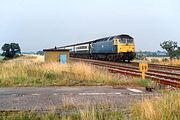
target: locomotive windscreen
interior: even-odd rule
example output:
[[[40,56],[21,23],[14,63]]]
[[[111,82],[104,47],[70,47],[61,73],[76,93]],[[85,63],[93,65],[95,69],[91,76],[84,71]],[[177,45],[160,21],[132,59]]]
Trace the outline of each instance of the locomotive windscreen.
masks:
[[[120,43],[125,43],[123,44],[130,43],[134,43],[134,41],[132,37],[128,35],[120,35],[116,37],[118,38]]]

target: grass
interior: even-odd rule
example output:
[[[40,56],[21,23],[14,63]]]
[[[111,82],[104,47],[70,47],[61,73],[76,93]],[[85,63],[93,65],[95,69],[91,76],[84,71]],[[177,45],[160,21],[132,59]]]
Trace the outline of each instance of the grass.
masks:
[[[25,113],[27,112],[19,113],[9,113],[11,114],[5,113],[0,115],[0,120],[122,120],[123,118],[122,113],[120,112],[99,112],[95,110],[90,110],[92,111],[80,111],[76,113],[66,114],[67,115],[62,115],[55,113],[44,114],[32,113],[34,112],[30,113]]]
[[[124,119],[123,113],[119,111],[115,108],[114,108],[110,110],[109,107],[101,106],[89,106],[84,109],[78,108],[77,109],[77,110],[73,112],[60,113],[52,111],[48,113],[40,113],[31,111],[31,112],[13,112],[9,113],[7,112],[3,113],[0,113],[0,120],[120,120]]]
[[[150,63],[154,63],[166,65],[171,65],[180,66],[180,59],[172,59],[171,61],[169,57],[147,57],[147,59]]]
[[[180,59],[173,59],[173,60],[165,62],[164,63],[164,64],[171,65],[175,65],[180,66]]]
[[[43,59],[40,59],[36,56],[24,56],[13,60],[9,60],[0,64],[0,87],[21,86],[69,86],[96,85],[124,85],[139,86],[143,86],[142,81],[137,79],[121,75],[118,76],[110,73],[107,71],[103,69],[96,68],[95,66],[89,65],[85,63],[80,62],[78,63],[72,63],[65,65],[64,65],[57,63],[45,63],[40,61]]]
[[[152,100],[148,100],[146,99],[137,104],[132,107],[132,119],[135,120],[180,120],[180,93],[178,92],[169,92],[171,93],[167,94],[161,98],[155,98]]]

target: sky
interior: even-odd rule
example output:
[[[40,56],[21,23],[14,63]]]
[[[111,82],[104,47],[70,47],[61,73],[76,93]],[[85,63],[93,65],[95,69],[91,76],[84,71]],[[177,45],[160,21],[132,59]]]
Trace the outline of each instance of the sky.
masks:
[[[45,48],[51,48],[57,46],[69,45],[71,44],[89,41],[98,38],[121,34],[127,34],[134,37],[136,46],[136,51],[143,50],[147,50],[152,51],[161,50],[160,43],[166,40],[171,40],[176,41],[180,44],[180,0],[0,0],[0,47],[5,43],[9,43],[14,42],[19,43],[22,51],[26,52],[42,50]]]

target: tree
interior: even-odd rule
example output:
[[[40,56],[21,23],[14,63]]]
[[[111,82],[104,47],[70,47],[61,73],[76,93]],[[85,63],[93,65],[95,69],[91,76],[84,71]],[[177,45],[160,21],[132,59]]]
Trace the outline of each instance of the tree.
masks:
[[[7,58],[12,58],[17,54],[19,53],[20,55],[21,51],[20,47],[18,43],[9,43],[11,44],[6,43],[2,46],[1,50],[2,49],[3,51],[2,55],[6,57]]]
[[[171,59],[176,57],[177,55],[177,51],[178,47],[177,42],[176,42],[169,40],[170,41],[165,41],[159,45],[161,46],[161,47],[166,50],[170,58]]]

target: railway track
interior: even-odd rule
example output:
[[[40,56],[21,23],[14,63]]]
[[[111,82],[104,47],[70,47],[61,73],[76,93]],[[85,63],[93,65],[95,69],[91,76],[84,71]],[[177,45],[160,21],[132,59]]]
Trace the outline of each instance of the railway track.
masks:
[[[178,66],[170,66],[166,65],[154,64],[149,64],[149,67],[152,68],[164,69],[171,70],[176,70],[180,72],[180,67]],[[130,63],[136,66],[139,66],[139,63],[137,62],[132,62]]]
[[[176,87],[180,88],[180,67],[176,66],[171,66],[155,64],[149,64],[149,69],[147,73],[146,74],[146,78],[156,81],[159,83]],[[75,58],[71,58],[72,60],[79,61],[87,62],[91,64],[103,67],[107,69],[111,72],[115,73],[119,73],[133,76],[137,77],[141,77],[141,72],[139,70],[139,63],[135,62],[129,63],[121,63],[105,61],[96,60],[86,59]]]

